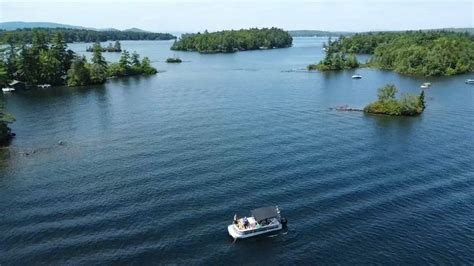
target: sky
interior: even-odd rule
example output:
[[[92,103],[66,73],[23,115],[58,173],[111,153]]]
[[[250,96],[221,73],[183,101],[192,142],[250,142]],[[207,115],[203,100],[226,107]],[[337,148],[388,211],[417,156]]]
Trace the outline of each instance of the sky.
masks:
[[[60,0],[0,0],[0,21],[54,22],[88,27],[125,29],[134,27],[157,32],[193,32],[207,30],[211,31],[227,29],[236,29],[254,27],[279,27],[288,30],[310,29],[317,30],[342,31],[397,30],[410,30],[452,27],[474,27],[474,0],[351,0],[225,0],[220,1],[206,0]]]

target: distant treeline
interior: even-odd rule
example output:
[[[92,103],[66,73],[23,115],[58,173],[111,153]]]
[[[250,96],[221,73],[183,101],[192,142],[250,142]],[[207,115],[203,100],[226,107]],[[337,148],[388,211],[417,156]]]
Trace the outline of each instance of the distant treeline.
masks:
[[[167,40],[176,39],[176,37],[168,33],[134,32],[136,31],[100,31],[84,29],[53,28],[26,28],[24,29],[19,29],[11,31],[0,31],[0,42],[5,43],[32,43],[34,33],[39,31],[45,34],[48,41],[49,41],[58,33],[62,35],[67,43],[78,42],[99,42],[121,40]]]
[[[389,33],[402,33],[406,31],[380,31],[360,32],[356,33],[356,32],[332,31],[310,30],[293,30],[289,32],[292,37],[330,37],[351,36],[357,34],[366,34]],[[474,28],[446,28],[442,29],[436,29],[420,30],[420,32],[436,32],[443,31],[463,33],[468,33],[474,36]]]
[[[102,47],[97,41],[94,45],[94,46],[87,47],[86,50],[88,52],[93,52],[96,47],[97,50],[97,45],[101,50],[103,52],[122,52],[121,45],[119,41],[115,41],[115,43],[114,44],[110,43],[106,47]]]
[[[460,74],[474,71],[474,36],[467,33],[460,33],[445,31],[410,31],[406,32],[387,32],[356,34],[350,37],[341,37],[330,43],[326,48],[327,53],[344,55],[347,54],[373,54],[367,65],[373,67],[395,71],[404,74],[426,76],[443,76]]]
[[[334,32],[328,31],[310,30],[292,30],[294,31],[289,31],[289,34],[293,37],[331,37],[348,36],[353,35],[356,33],[350,32]]]
[[[197,51],[203,53],[226,53],[240,51],[264,49],[283,48],[290,47],[292,44],[292,38],[289,33],[281,29],[275,28],[263,28],[261,29],[253,28],[251,29],[246,29],[215,32],[210,33],[206,31],[204,33],[190,34],[183,35],[179,40],[175,42],[171,49],[173,50],[192,51]]]

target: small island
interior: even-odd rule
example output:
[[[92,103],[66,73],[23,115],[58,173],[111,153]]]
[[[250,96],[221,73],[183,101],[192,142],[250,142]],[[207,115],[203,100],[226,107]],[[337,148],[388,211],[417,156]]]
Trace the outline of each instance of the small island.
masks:
[[[378,90],[378,100],[366,106],[363,111],[366,113],[377,114],[381,114],[395,116],[415,116],[420,114],[424,111],[425,107],[424,91],[421,91],[420,95],[408,94],[403,94],[401,99],[396,99],[396,95],[398,91],[395,85],[386,85]]]
[[[394,71],[402,74],[427,77],[434,76],[447,76],[473,72],[474,68],[474,45],[474,36],[467,33],[444,31],[419,31],[362,33],[347,37],[342,36],[335,41],[331,41],[325,46],[326,56],[319,64],[309,65],[307,69],[324,71],[347,69],[359,66],[353,60],[354,54],[372,54],[371,58],[364,66]]]
[[[149,59],[145,56],[140,62],[140,55],[134,51],[131,56],[128,51],[124,50],[118,63],[114,63],[108,64],[102,55],[102,51],[100,45],[95,45],[91,64],[88,63],[85,57],[75,57],[67,74],[67,85],[71,87],[98,84],[104,84],[107,78],[132,76],[141,75],[155,75],[158,71],[152,67]]]
[[[99,42],[96,42],[96,45],[100,45],[99,46],[102,52],[122,52],[121,45],[119,41],[115,41],[115,44],[109,43],[107,47],[101,47]],[[94,51],[94,47],[92,46],[88,47],[86,49],[87,52],[92,52]]]
[[[167,58],[166,63],[182,63],[182,60],[180,58],[176,57],[170,57],[172,58]]]
[[[291,47],[293,40],[289,33],[281,29],[275,28],[264,28],[260,29],[256,28],[251,29],[231,30],[210,33],[206,31],[204,33],[190,34],[183,34],[180,39],[176,41],[171,48],[172,50],[187,51],[196,51],[202,53],[231,53],[239,51],[259,50]]]

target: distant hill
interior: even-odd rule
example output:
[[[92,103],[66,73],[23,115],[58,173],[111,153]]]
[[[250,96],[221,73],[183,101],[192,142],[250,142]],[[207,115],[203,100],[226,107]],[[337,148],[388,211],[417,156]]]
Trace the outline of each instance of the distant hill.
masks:
[[[31,28],[57,28],[80,29],[93,30],[102,31],[109,31],[107,32],[115,31],[119,32],[120,30],[113,28],[96,28],[79,26],[50,22],[32,22],[15,21],[11,22],[0,22],[0,30],[13,31],[13,30]],[[146,31],[138,28],[131,28],[122,31],[134,32],[151,33],[150,31]]]
[[[102,29],[98,29],[96,30],[102,31],[116,31],[118,32],[121,31],[115,28],[104,28]],[[94,30],[96,29],[90,28],[93,30]]]
[[[138,28],[131,28],[129,29],[125,29],[124,31],[132,32],[136,32],[149,33],[150,31],[143,30]]]
[[[49,22],[30,22],[15,21],[11,22],[1,22],[0,25],[0,29],[3,30],[7,30],[7,31],[26,28],[61,28],[82,29],[86,29],[85,27],[70,25],[57,23]]]

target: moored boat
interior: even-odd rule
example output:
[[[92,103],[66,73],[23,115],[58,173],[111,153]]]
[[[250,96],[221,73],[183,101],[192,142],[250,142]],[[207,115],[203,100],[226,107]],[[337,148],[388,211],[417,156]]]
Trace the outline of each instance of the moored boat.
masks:
[[[16,90],[14,88],[6,87],[7,88],[2,88],[2,91],[5,92],[11,92]]]
[[[232,224],[228,226],[228,231],[229,235],[236,239],[240,239],[253,237],[265,234],[282,230],[284,225],[286,225],[287,221],[286,219],[281,217],[279,208],[276,206],[272,206],[268,207],[264,207],[252,210],[251,212],[251,216],[249,217],[238,218],[236,214],[234,217],[234,220]]]
[[[41,84],[36,86],[39,88],[44,88],[42,89],[47,88],[51,87],[51,85],[49,84]]]
[[[464,82],[467,84],[474,84],[474,79],[468,79]]]
[[[427,82],[423,83],[420,87],[420,88],[425,89],[429,88],[432,84],[433,83]]]
[[[357,74],[353,75],[352,74],[352,79],[362,79],[362,76]]]

